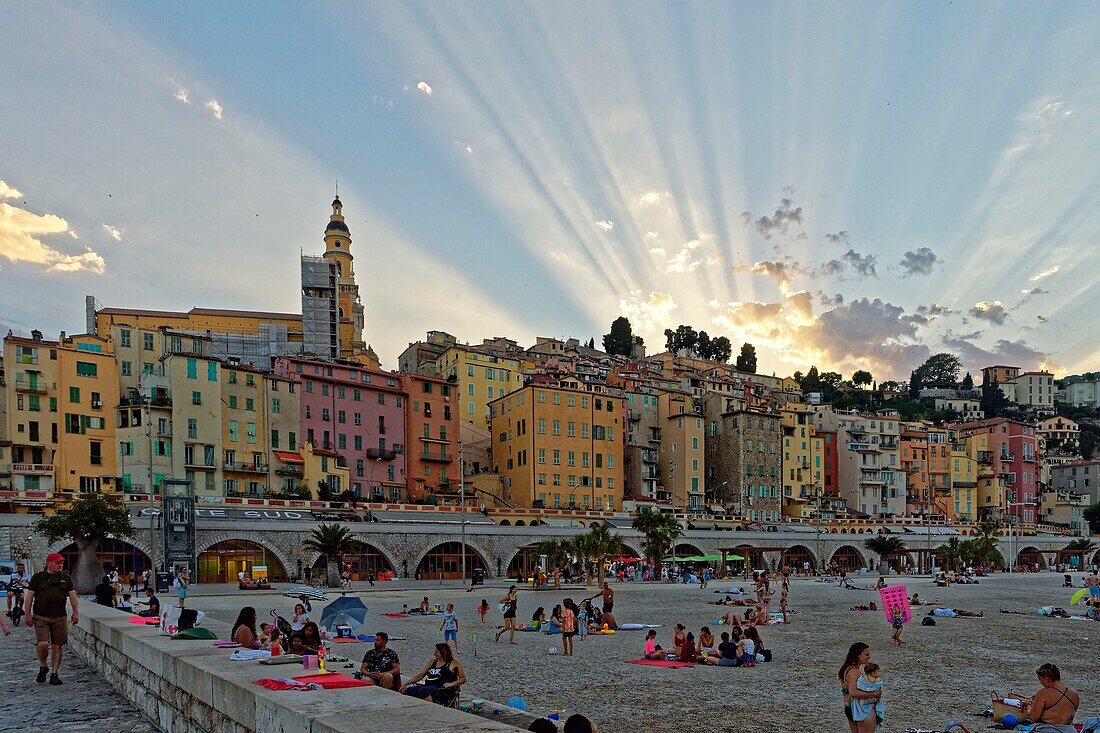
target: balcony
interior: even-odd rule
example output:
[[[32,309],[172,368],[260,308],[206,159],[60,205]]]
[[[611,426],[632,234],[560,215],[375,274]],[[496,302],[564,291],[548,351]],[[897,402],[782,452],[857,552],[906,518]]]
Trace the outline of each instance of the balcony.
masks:
[[[397,454],[394,450],[390,449],[368,448],[365,452],[366,459],[374,460],[391,461],[395,459]]]
[[[420,461],[442,463],[448,464],[453,462],[453,458],[444,454],[439,455],[429,454],[420,454]]]
[[[977,459],[978,463],[982,464],[991,465],[994,463],[994,456],[993,452],[989,451],[979,451],[977,455]]]
[[[977,488],[977,482],[954,482],[953,487],[958,488],[972,489]]]
[[[658,463],[658,457],[656,451],[646,450],[642,450],[642,463]]]
[[[229,462],[224,462],[223,469],[227,471],[250,473],[266,473],[268,469],[266,465],[259,463]]]
[[[16,391],[21,392],[37,394],[47,394],[47,388],[45,383],[37,380],[31,381],[27,381],[16,379],[15,386]]]
[[[849,444],[849,451],[866,452],[880,452],[878,446],[869,442],[853,442]]]
[[[1002,452],[1000,455],[1000,460],[1003,461],[1012,462],[1016,460],[1016,457],[1014,453],[1006,452]]]
[[[216,466],[212,464],[198,463],[191,461],[187,461],[185,458],[185,469],[191,470],[216,471]]]
[[[631,409],[632,410],[628,410],[628,420],[635,422],[640,421],[641,417],[641,413],[639,411]]]
[[[12,473],[19,475],[25,475],[52,476],[54,472],[54,464],[48,464],[18,463],[13,463],[11,466]]]
[[[275,468],[275,473],[279,475],[299,477],[303,475],[303,466],[294,464],[283,464],[285,465],[280,465]]]

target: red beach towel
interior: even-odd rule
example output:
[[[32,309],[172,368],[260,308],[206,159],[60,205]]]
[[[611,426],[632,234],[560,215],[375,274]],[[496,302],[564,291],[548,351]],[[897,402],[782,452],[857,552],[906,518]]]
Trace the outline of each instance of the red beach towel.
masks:
[[[371,680],[359,680],[337,673],[330,673],[324,674],[304,675],[291,679],[308,684],[316,684],[325,689],[339,689],[370,686],[374,684]]]
[[[675,660],[655,660],[642,658],[640,659],[628,660],[627,663],[640,665],[678,669],[683,668],[696,666],[695,663],[677,661]]]
[[[380,615],[388,618],[401,619],[408,618],[410,614],[398,613],[385,613]]]

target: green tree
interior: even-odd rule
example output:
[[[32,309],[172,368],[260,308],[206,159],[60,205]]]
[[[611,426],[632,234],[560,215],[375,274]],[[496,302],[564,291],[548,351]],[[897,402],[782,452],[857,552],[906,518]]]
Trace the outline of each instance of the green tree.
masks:
[[[962,381],[961,386],[962,390],[974,390],[974,381],[972,376],[969,370],[965,375]]]
[[[980,404],[986,418],[1002,417],[1011,406],[1011,403],[1005,394],[1000,388],[998,382],[995,380],[988,384],[983,383],[981,390]]]
[[[940,557],[945,569],[950,570],[956,570],[960,569],[961,551],[961,543],[958,537],[951,537],[940,549]]]
[[[698,334],[695,349],[696,355],[700,358],[707,359],[711,359],[713,354],[713,347],[711,338],[706,331],[700,331]]]
[[[570,552],[569,541],[552,539],[540,542],[537,551],[540,555],[545,556],[548,567],[545,569],[548,571],[559,568],[569,560]],[[560,589],[560,573],[554,573],[555,587]]]
[[[859,370],[854,372],[851,380],[853,385],[860,387],[865,387],[869,385],[873,382],[873,376],[869,371],[863,370]]]
[[[800,382],[803,393],[810,392],[819,391],[821,387],[821,381],[819,372],[816,366],[812,365]]]
[[[820,376],[820,380],[822,385],[834,391],[838,390],[843,381],[843,377],[839,372],[823,372]]]
[[[605,352],[610,355],[630,356],[633,342],[632,328],[629,320],[623,316],[618,316],[611,324],[609,333],[603,336],[603,347]]]
[[[961,368],[961,362],[957,357],[949,353],[939,353],[932,356],[911,373],[909,384],[911,398],[918,399],[921,389],[928,387],[955,387],[958,382],[958,374]]]
[[[661,512],[648,507],[642,507],[636,513],[632,524],[632,528],[643,535],[643,546],[646,556],[650,561],[655,570],[655,578],[659,578],[663,557],[669,554],[675,545],[676,541],[683,533],[674,514]]]
[[[666,350],[673,353],[683,350],[694,350],[697,344],[698,334],[695,329],[688,325],[680,324],[674,332],[670,329],[665,329],[666,343]]]
[[[83,594],[92,593],[103,575],[103,566],[96,554],[100,543],[109,538],[128,539],[135,535],[129,512],[122,503],[105,495],[89,493],[83,494],[66,506],[51,515],[40,518],[34,523],[34,531],[46,539],[50,544],[67,539],[73,541],[77,546],[79,553],[76,565],[71,574],[77,592]]]
[[[867,549],[877,554],[880,559],[880,568],[883,563],[888,563],[890,558],[905,552],[906,548],[905,542],[899,537],[890,535],[878,535],[865,540],[864,545]]]
[[[1093,534],[1100,534],[1100,502],[1097,502],[1084,510],[1084,518],[1089,524],[1090,532]]]
[[[622,545],[621,540],[616,534],[612,532],[606,524],[599,524],[588,530],[588,548],[597,567],[597,584],[603,579],[606,559],[611,556],[618,554],[621,550]]]
[[[732,355],[732,345],[729,339],[724,336],[711,339],[711,354],[709,358],[713,361],[724,364],[729,362]]]
[[[344,554],[352,549],[355,541],[349,529],[344,525],[323,523],[312,530],[311,535],[302,542],[302,547],[307,550],[319,553],[325,557],[326,563],[326,586],[331,587],[339,587],[339,562]]]
[[[756,374],[757,370],[757,356],[755,348],[751,343],[744,343],[736,360],[735,366],[738,371]]]
[[[1078,538],[1068,543],[1062,550],[1062,554],[1068,556],[1075,556],[1079,558],[1079,563],[1078,568],[1083,568],[1087,566],[1090,557],[1097,547],[1096,543],[1088,538]]]

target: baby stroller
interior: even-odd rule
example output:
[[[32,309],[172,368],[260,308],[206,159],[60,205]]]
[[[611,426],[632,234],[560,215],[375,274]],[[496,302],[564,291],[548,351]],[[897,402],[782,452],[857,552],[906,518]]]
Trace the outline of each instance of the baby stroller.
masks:
[[[289,639],[289,638],[293,632],[291,624],[286,619],[279,615],[274,608],[270,612],[274,624],[278,630],[280,635],[285,639]]]
[[[1063,587],[1069,588],[1073,587],[1072,579],[1070,574],[1064,574],[1064,582]]]

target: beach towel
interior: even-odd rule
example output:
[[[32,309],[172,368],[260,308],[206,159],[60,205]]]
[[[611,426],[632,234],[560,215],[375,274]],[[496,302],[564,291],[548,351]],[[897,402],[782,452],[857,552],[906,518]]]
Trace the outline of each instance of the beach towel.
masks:
[[[152,625],[159,625],[160,621],[158,617],[147,617],[131,616],[129,619],[129,623],[133,624]]]
[[[622,630],[644,630],[658,628],[662,628],[662,624],[625,623],[627,624],[619,624],[618,628]]]
[[[262,679],[253,680],[252,683],[266,688],[266,689],[279,691],[286,690],[295,690],[300,691],[319,690],[324,689],[318,684],[308,684],[291,679],[282,678],[278,679],[270,678],[260,678]]]
[[[388,618],[397,619],[403,619],[411,617],[409,614],[401,613],[385,613],[380,615]]]
[[[241,646],[239,643],[230,641],[215,641],[212,646],[219,648],[236,648]]]
[[[357,638],[338,637],[332,638],[329,641],[334,644],[341,643],[361,643],[361,640]]]
[[[668,668],[684,668],[698,666],[694,663],[677,661],[675,660],[654,660],[642,658],[640,659],[628,660],[627,663],[639,665]]]
[[[907,589],[904,584],[898,584],[881,588],[879,592],[882,603],[883,610],[887,620],[892,623],[891,611],[895,608],[901,608],[902,623],[908,623],[912,617]]]
[[[235,649],[231,654],[230,661],[252,661],[262,659],[267,659],[271,657],[271,653],[267,650],[247,649]]]
[[[323,689],[339,689],[359,687],[373,686],[373,682],[369,680],[359,680],[342,674],[331,672],[323,674],[302,675],[291,679],[300,683],[320,686]]]

